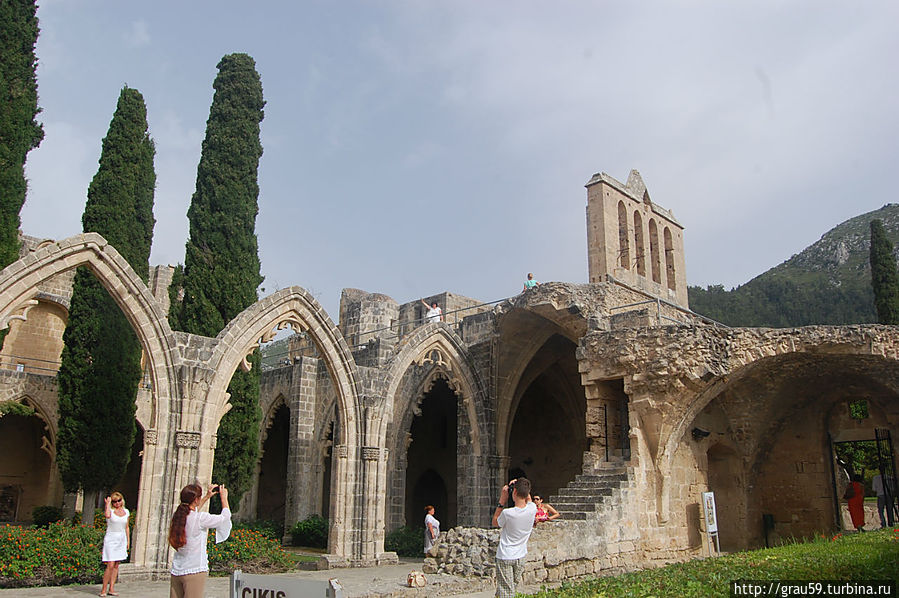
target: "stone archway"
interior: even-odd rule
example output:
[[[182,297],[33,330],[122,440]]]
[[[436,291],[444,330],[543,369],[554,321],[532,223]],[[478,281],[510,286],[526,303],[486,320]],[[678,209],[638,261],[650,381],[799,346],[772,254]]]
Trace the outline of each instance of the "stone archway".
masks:
[[[387,503],[381,514],[383,524],[392,529],[406,523],[407,499],[411,490],[406,474],[410,433],[416,415],[421,413],[423,401],[437,379],[445,381],[445,392],[452,395],[456,411],[453,452],[456,466],[454,472],[443,471],[444,482],[449,490],[464,489],[457,494],[455,516],[458,523],[465,525],[485,525],[482,507],[493,485],[486,475],[488,454],[485,406],[485,388],[469,360],[462,341],[450,327],[440,323],[428,323],[405,339],[389,367],[384,386],[386,398],[383,412],[379,415],[379,441],[389,448],[389,472],[385,472]]]
[[[170,406],[178,391],[176,365],[180,359],[176,340],[161,308],[145,284],[120,254],[98,233],[86,233],[58,241],[45,241],[32,251],[0,272],[0,328],[6,328],[11,320],[27,320],[29,312],[37,303],[36,298],[42,284],[58,275],[81,266],[88,267],[109,293],[130,323],[141,343],[146,358],[147,392],[139,392],[136,401],[138,421],[145,431],[144,442],[144,462],[151,464],[142,468],[131,561],[139,566],[154,566],[168,561],[168,551],[161,540],[167,531],[167,521],[156,513],[151,505],[170,504],[174,490],[173,478],[164,475],[170,438],[169,420]]]
[[[509,478],[513,469],[525,473],[532,483],[535,492],[546,495],[554,494],[581,473],[583,468],[583,454],[588,448],[586,433],[586,401],[578,372],[574,343],[559,335],[552,335],[534,354],[519,379],[500,450],[509,457]]]
[[[265,298],[243,311],[220,332],[208,363],[208,387],[202,389],[202,396],[208,398],[201,408],[194,412],[190,423],[201,429],[214,430],[228,408],[226,388],[236,367],[249,368],[246,357],[262,343],[270,341],[279,330],[290,326],[296,332],[304,332],[315,345],[333,383],[338,407],[337,411],[342,443],[336,447],[334,465],[335,492],[331,493],[329,549],[336,565],[345,559],[360,563],[375,562],[383,551],[383,533],[378,539],[368,523],[360,529],[355,523],[364,509],[364,493],[358,493],[358,484],[377,486],[378,478],[365,462],[384,460],[379,448],[364,445],[360,433],[360,424],[364,417],[355,362],[343,337],[315,299],[301,287],[289,287]],[[201,463],[201,471],[211,472],[214,436],[206,435],[210,440]],[[306,434],[311,440],[313,433],[309,429]]]

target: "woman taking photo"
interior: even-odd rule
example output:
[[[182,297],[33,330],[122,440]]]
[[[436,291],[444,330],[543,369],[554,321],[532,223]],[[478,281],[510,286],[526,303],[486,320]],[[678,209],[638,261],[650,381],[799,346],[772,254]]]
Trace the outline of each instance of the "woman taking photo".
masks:
[[[180,502],[172,518],[169,534],[169,543],[175,550],[171,571],[170,598],[203,598],[205,582],[208,575],[207,538],[209,529],[216,529],[216,544],[228,539],[231,529],[231,513],[228,502],[228,492],[224,485],[211,485],[204,496],[200,485],[191,484],[181,489]],[[222,506],[222,514],[216,515],[197,511],[215,492],[220,495]]]
[[[102,554],[102,560],[106,565],[103,575],[102,586],[99,596],[117,596],[114,587],[117,579],[119,563],[127,559],[127,553],[129,546],[129,512],[124,506],[124,500],[122,494],[118,492],[114,492],[105,498],[105,504],[104,515],[106,519],[106,530],[103,543]]]

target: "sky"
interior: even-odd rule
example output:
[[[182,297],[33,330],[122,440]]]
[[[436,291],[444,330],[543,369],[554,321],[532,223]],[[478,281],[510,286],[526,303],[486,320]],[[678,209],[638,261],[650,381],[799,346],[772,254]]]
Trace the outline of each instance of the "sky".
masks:
[[[155,231],[151,264],[181,264],[188,235],[187,217],[219,60],[228,53],[246,52],[255,59],[265,94],[257,233],[264,280],[259,297],[294,284],[311,291],[336,322],[341,288],[383,293],[403,302],[448,291],[490,302],[518,293],[528,271],[541,281],[587,282],[585,183],[600,170],[625,182],[631,169],[639,170],[654,202],[672,211],[684,228],[688,284],[738,286],[796,254],[840,222],[896,200],[894,173],[899,155],[899,3],[893,1],[556,1],[208,1],[39,0],[38,88],[45,139],[28,157],[29,192],[21,215],[25,234],[58,240],[80,233],[86,194],[120,90],[125,84],[143,93],[156,150]]]

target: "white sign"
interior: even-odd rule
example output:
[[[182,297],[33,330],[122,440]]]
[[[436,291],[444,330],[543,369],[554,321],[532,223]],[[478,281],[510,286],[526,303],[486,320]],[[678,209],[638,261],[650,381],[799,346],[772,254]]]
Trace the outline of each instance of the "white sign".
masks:
[[[230,598],[344,598],[343,588],[336,579],[322,580],[301,579],[282,576],[246,574],[238,569],[231,573]]]
[[[706,525],[706,531],[710,534],[717,534],[717,518],[715,500],[713,492],[704,492],[702,494],[703,508]]]

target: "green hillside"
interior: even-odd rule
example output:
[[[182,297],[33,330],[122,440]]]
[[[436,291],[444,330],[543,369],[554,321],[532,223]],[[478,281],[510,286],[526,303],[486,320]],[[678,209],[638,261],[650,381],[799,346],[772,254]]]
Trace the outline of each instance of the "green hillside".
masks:
[[[729,291],[717,284],[705,288],[693,286],[688,288],[690,308],[694,311],[731,326],[787,327],[820,324],[876,323],[869,262],[870,220],[880,219],[894,246],[899,245],[899,204],[888,204],[878,210],[855,217],[830,230],[820,240],[788,260],[744,284]]]

